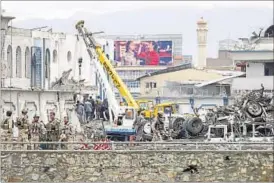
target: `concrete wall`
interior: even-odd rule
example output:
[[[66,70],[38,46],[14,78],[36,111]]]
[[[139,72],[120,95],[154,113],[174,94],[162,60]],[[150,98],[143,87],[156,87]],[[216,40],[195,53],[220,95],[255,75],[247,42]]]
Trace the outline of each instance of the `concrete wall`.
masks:
[[[63,112],[73,108],[73,93],[71,92],[60,92],[60,103],[57,102],[57,91],[49,91],[45,92],[39,91],[30,91],[2,90],[3,109],[4,117],[5,115],[7,110],[12,110],[13,112],[13,116],[16,117],[20,115],[22,109],[27,108],[29,111],[29,119],[32,119],[35,113],[38,112],[40,115],[42,120],[46,123],[47,123],[47,115],[49,111],[55,111],[57,116],[55,117],[60,118],[60,114],[64,113]]]
[[[260,77],[244,78],[237,78],[233,79],[233,81],[231,87],[232,90],[257,90],[261,89],[261,85],[262,83],[266,90],[273,90],[274,86],[273,81],[273,76],[262,76],[264,77]]]
[[[209,67],[224,67],[233,66],[233,61],[232,59],[224,58],[207,58],[206,61],[206,66]]]
[[[264,85],[265,89],[269,90],[273,90],[273,76],[265,76],[265,68],[264,63],[257,63],[249,62],[248,65],[250,66],[246,67],[246,78],[234,78],[231,86],[232,90],[249,90],[260,89],[261,87],[261,83]]]
[[[246,68],[246,77],[249,78],[254,77],[252,78],[257,77],[261,77],[265,75],[264,67],[264,63],[248,63],[248,66]]]
[[[270,49],[271,50],[254,51],[230,51],[231,55],[231,58],[235,61],[239,60],[240,61],[248,61],[255,60],[253,61],[260,60],[272,60],[274,59],[273,52],[273,48],[272,50]]]
[[[237,182],[273,182],[273,154],[270,152],[247,152],[243,151],[227,152],[207,152],[203,151],[189,152],[160,151],[144,152],[137,151],[111,152],[97,152],[73,151],[70,153],[63,153],[45,152],[41,151],[38,153],[33,152],[6,154],[2,151],[2,179],[6,182],[75,182],[79,181],[84,182],[172,182],[176,181],[179,182],[191,181],[204,182],[218,181]],[[197,165],[198,173],[183,172],[190,165]]]

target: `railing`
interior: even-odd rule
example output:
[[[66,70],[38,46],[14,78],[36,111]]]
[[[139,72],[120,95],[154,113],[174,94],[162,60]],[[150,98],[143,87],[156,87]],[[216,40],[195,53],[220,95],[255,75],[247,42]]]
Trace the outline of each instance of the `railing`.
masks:
[[[74,152],[78,151],[91,152],[97,151],[133,152],[161,151],[210,151],[214,152],[223,151],[254,151],[273,152],[274,148],[273,142],[30,142],[1,142],[1,152],[38,152]],[[93,147],[97,144],[108,144],[110,148],[109,150],[94,150]],[[54,145],[56,149],[48,149],[40,150],[36,147],[42,144],[47,145]],[[87,144],[88,148],[80,150],[80,145]],[[62,149],[61,145],[66,146]],[[27,145],[30,148],[26,148]]]

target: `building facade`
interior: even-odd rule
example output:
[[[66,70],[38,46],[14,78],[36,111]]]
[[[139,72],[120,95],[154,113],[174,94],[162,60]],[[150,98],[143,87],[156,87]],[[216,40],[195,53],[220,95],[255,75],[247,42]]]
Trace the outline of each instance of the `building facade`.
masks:
[[[185,64],[183,65],[174,67],[170,67],[166,69],[149,74],[139,78],[141,90],[141,97],[144,98],[156,100],[157,98],[161,100],[161,102],[170,101],[179,103],[183,103],[182,106],[188,107],[191,105],[195,105],[195,107],[199,107],[207,105],[211,106],[222,105],[226,105],[232,100],[231,93],[231,78],[239,76],[245,73],[233,72],[227,72],[211,70],[203,70],[192,68],[190,64]]]
[[[44,31],[32,29],[27,29],[17,28],[10,26],[13,17],[8,17],[2,16],[2,36],[1,43],[3,47],[1,51],[2,55],[2,65],[3,71],[1,83],[2,87],[6,88],[9,87],[23,89],[27,89],[36,88],[50,91],[52,83],[59,79],[62,75],[64,71],[72,70],[69,77],[75,80],[85,79],[86,84],[92,86],[96,86],[96,78],[93,65],[85,47],[83,40],[75,35],[71,35],[62,33],[55,33],[50,30]],[[83,59],[83,63],[79,65],[78,60],[81,56]]]
[[[260,33],[260,36],[254,36],[249,39],[242,39],[241,46],[237,49],[231,51],[232,58],[235,66],[241,68],[241,70],[246,72],[246,76],[244,77],[234,79],[232,84],[232,88],[235,93],[245,90],[253,90],[260,89],[262,83],[266,89],[264,90],[273,91],[274,62],[273,49],[274,33],[274,25],[269,26],[264,32]]]

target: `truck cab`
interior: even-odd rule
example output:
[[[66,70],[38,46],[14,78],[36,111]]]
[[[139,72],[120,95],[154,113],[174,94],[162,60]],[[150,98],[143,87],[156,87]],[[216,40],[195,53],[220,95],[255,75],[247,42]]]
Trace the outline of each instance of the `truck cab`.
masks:
[[[142,110],[144,113],[144,115],[146,119],[150,119],[153,116],[152,111],[154,104],[155,103],[151,100],[140,99],[135,101],[137,102],[137,103],[141,112]]]

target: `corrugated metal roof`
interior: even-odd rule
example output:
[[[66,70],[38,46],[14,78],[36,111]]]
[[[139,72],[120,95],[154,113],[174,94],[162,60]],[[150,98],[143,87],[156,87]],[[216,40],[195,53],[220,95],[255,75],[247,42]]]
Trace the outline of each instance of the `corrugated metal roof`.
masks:
[[[241,76],[245,75],[245,73],[239,73],[241,74],[236,74],[231,76],[225,77],[218,79],[213,80],[206,82],[200,83],[202,84],[195,85],[195,87],[199,87],[198,88],[206,86],[212,84],[225,80],[230,79]]]
[[[191,68],[192,67],[191,63],[187,63],[177,66],[173,67],[169,67],[166,69],[161,70],[151,73],[145,75],[136,79],[136,80],[140,80],[140,79],[152,76],[163,74],[167,73],[174,72],[182,70]]]

